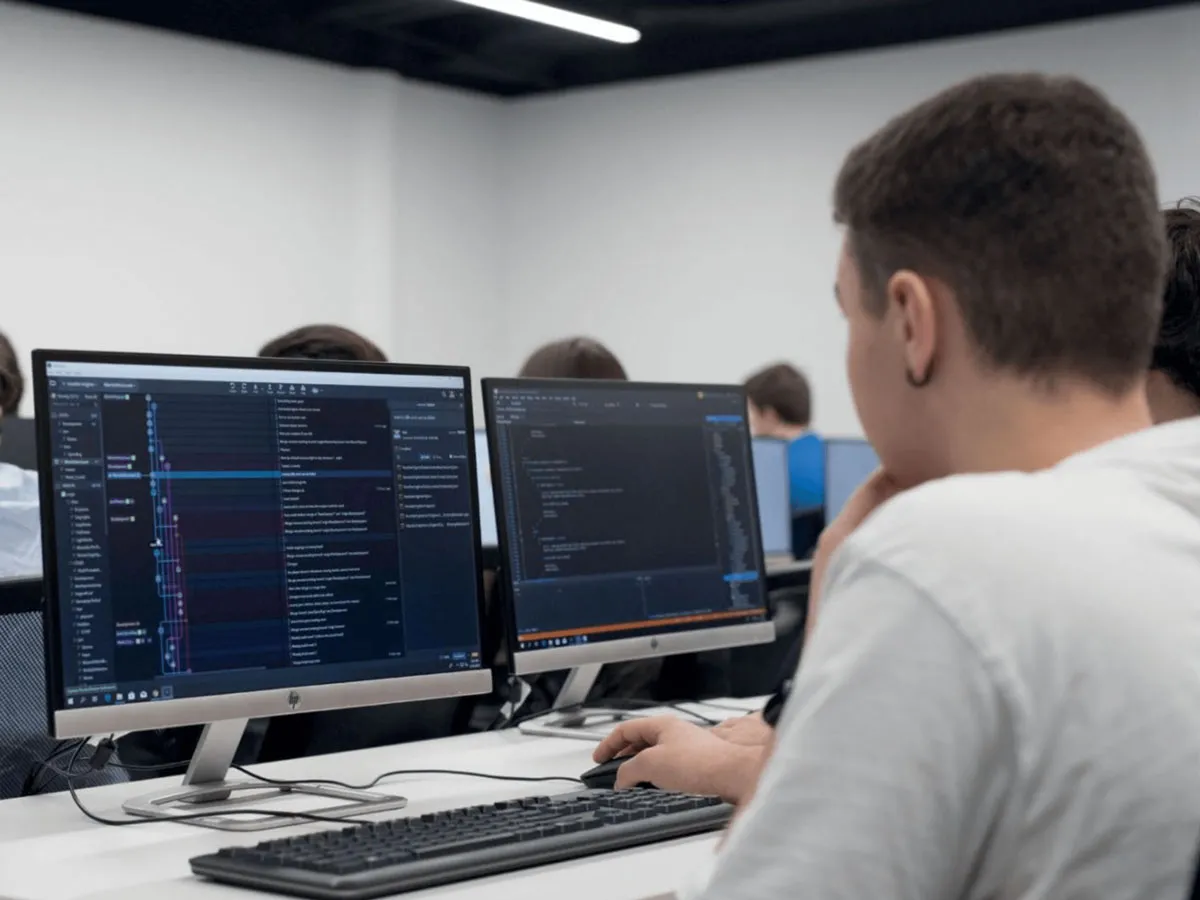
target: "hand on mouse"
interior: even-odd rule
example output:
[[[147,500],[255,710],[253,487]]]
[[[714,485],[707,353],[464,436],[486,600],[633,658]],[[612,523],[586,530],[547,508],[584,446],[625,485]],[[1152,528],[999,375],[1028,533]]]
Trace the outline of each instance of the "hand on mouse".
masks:
[[[764,750],[763,746],[748,746],[724,740],[696,726],[673,717],[663,717],[632,719],[620,725],[600,744],[594,754],[595,762],[602,763],[619,756],[633,756],[618,770],[616,788],[630,788],[642,783],[649,783],[663,790],[717,796],[736,805],[750,795],[759,770]]]
[[[727,742],[752,747],[765,747],[771,740],[774,734],[773,728],[764,721],[760,711],[751,714],[728,719],[712,728],[709,732]]]

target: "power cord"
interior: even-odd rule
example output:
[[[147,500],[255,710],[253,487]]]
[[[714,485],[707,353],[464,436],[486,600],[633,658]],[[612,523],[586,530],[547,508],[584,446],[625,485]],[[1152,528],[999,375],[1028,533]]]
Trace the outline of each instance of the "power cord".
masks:
[[[54,768],[51,763],[64,755],[73,751],[80,741],[59,741],[43,759],[32,765],[22,786],[19,796],[24,797],[37,795],[49,785],[49,781],[45,780],[48,770],[53,777]]]
[[[256,773],[243,766],[235,765],[233,769],[259,782],[277,787],[317,786],[321,785],[359,791],[370,790],[389,778],[412,776],[456,776],[517,783],[560,783],[583,784],[582,780],[574,777],[559,776],[543,777],[512,776],[460,770],[434,769],[395,770],[383,773],[368,783],[357,785],[333,779],[274,779]]]
[[[137,818],[113,819],[100,816],[84,806],[78,794],[74,779],[109,766],[137,771],[151,771],[178,767],[178,762],[159,766],[130,766],[110,761],[117,748],[111,736],[100,741],[94,753],[86,759],[80,759],[84,749],[88,744],[87,740],[76,742],[66,770],[44,762],[44,769],[65,779],[73,802],[84,816],[97,823],[110,826],[122,826],[210,820],[215,817],[248,816],[291,819],[342,825],[353,824],[368,824],[367,819],[339,818],[310,813],[261,809],[221,810],[213,812],[177,815],[162,819]],[[336,786],[351,790],[369,790],[388,778],[405,776],[438,775],[469,777],[508,782],[529,783],[546,783],[555,782],[582,784],[581,779],[566,777],[528,777],[443,769],[413,770],[397,770],[384,773],[365,785],[353,785],[333,779],[273,779],[254,772],[243,766],[232,766],[236,770],[261,783],[282,788],[316,785]],[[78,772],[77,767],[81,762],[86,764],[86,770]],[[58,751],[60,755],[72,747]]]
[[[84,806],[78,794],[74,781],[81,773],[73,772],[86,742],[80,742],[73,754],[66,774],[55,768],[56,773],[65,775],[72,801],[84,816],[99,824],[116,827],[170,823],[181,823],[233,816],[256,816],[266,818],[281,818],[341,825],[354,824],[368,824],[368,820],[348,818],[338,818],[309,813],[258,809],[222,810],[208,813],[184,814],[161,819],[143,818],[111,819],[98,815]],[[96,751],[88,760],[89,770],[97,771],[105,766],[116,748],[111,737],[101,742]]]

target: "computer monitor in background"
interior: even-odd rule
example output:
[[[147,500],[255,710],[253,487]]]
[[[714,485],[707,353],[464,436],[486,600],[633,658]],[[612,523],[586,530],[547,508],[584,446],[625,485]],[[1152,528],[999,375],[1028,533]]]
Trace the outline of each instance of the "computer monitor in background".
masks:
[[[866,480],[879,466],[879,460],[870,444],[863,439],[831,438],[825,440],[825,522],[830,523],[840,512],[854,490]]]
[[[792,560],[792,546],[788,445],[787,441],[771,438],[754,438],[752,444],[752,450],[758,509],[764,555],[769,562]]]
[[[498,544],[497,524],[486,429],[475,430],[475,447],[476,459],[481,545],[485,548],[495,548]]]
[[[207,723],[181,789],[129,802],[125,809],[136,815],[170,817],[185,803],[195,812],[227,810],[230,792],[262,788],[261,783],[228,783],[224,778],[248,718],[486,693],[492,681],[481,655],[481,581],[469,370],[460,368],[39,351],[33,354],[45,568],[49,728],[59,738]],[[322,814],[354,815],[404,805],[394,796],[308,786],[301,791],[352,801]],[[279,824],[279,820],[232,821],[217,815],[203,824],[247,830]]]
[[[549,725],[526,725],[527,732],[595,739],[580,708],[604,663],[770,642],[775,634],[769,615],[744,392],[739,387],[601,382],[485,379],[483,390],[499,514],[503,590],[508,612],[509,658],[516,675],[568,669],[573,670],[554,706],[564,713]]]

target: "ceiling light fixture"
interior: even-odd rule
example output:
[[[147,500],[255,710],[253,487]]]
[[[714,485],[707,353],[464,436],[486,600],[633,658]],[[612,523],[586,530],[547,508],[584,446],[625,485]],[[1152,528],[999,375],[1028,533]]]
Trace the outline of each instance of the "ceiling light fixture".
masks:
[[[455,0],[461,3],[572,31],[597,38],[624,44],[632,44],[640,40],[641,34],[637,29],[528,0]]]

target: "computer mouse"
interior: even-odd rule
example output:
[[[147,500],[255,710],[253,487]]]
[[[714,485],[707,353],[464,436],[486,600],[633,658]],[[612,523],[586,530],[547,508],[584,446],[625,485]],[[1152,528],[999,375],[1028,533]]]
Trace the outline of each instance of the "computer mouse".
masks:
[[[624,756],[614,758],[591,769],[581,775],[580,779],[589,790],[613,790],[615,787],[619,768],[634,757]],[[639,783],[637,788],[653,788],[654,786],[648,783]]]

